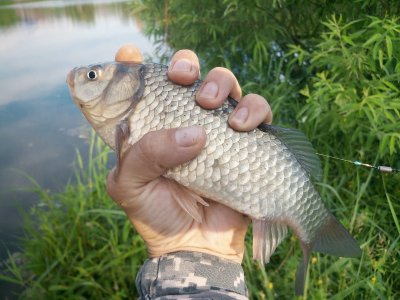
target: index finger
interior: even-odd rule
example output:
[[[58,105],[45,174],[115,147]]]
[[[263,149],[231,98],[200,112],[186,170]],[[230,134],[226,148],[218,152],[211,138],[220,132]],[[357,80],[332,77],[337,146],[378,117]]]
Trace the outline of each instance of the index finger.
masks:
[[[125,44],[118,50],[115,56],[115,61],[119,62],[134,63],[142,63],[143,61],[143,57],[140,51],[135,45],[131,44]]]

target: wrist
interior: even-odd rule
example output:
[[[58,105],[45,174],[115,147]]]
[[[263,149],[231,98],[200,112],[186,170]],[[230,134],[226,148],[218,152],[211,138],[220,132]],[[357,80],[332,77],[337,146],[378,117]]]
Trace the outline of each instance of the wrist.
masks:
[[[195,252],[202,253],[214,256],[240,264],[242,263],[244,253],[242,252],[239,253],[235,251],[217,251],[214,249],[206,247],[186,246],[181,246],[179,247],[175,247],[167,249],[166,248],[162,249],[148,249],[148,256],[151,258],[155,258],[167,255],[171,253],[182,252]]]
[[[223,235],[219,238],[215,237],[211,239],[200,230],[191,230],[184,235],[158,238],[159,236],[154,235],[155,238],[151,239],[145,239],[146,245],[148,250],[148,256],[152,258],[156,257],[160,257],[167,254],[181,251],[185,251],[203,253],[229,260],[233,262],[241,264],[244,256],[244,236],[243,239],[223,238],[227,235]]]
[[[204,253],[189,251],[179,251],[146,260],[139,272],[136,279],[136,283],[140,296],[144,299],[148,299],[145,297],[156,298],[171,295],[194,295],[200,299],[225,299],[228,294],[231,299],[248,299],[243,270],[241,265],[231,260]]]

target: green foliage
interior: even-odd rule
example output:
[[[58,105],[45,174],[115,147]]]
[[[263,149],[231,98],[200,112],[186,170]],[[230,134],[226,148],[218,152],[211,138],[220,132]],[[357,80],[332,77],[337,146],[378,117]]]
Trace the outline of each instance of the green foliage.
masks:
[[[201,1],[171,0],[167,1],[137,0],[132,7],[137,17],[144,21],[144,31],[161,43],[167,43],[172,49],[164,56],[169,57],[174,50],[185,48],[192,49],[198,54],[203,65],[202,73],[216,66],[224,66],[233,70],[246,92],[260,93],[268,99],[274,111],[274,123],[300,127],[310,138],[319,153],[345,158],[400,167],[400,153],[399,124],[400,117],[399,72],[399,1],[302,1],[298,0],[242,1],[233,0],[217,1]],[[313,299],[335,298],[392,299],[399,297],[400,288],[399,271],[395,267],[400,258],[398,247],[400,236],[398,215],[400,187],[398,175],[381,175],[367,169],[357,169],[354,165],[330,159],[324,159],[324,181],[318,185],[325,203],[353,234],[362,245],[363,257],[359,260],[338,259],[333,257],[316,255],[312,260],[306,294]],[[289,240],[279,247],[271,262],[264,270],[249,258],[251,240],[248,236],[248,249],[244,263],[251,299],[291,299],[296,266],[301,258],[296,240]]]
[[[381,19],[374,17],[365,18],[346,23],[334,16],[322,24],[326,25],[326,31],[322,33],[321,40],[316,46],[314,51],[310,53],[295,47],[289,54],[294,54],[298,64],[305,60],[310,61],[309,73],[313,75],[307,80],[308,84],[299,92],[307,98],[307,103],[299,113],[299,120],[304,123],[319,130],[328,130],[331,139],[340,140],[342,136],[347,136],[342,147],[352,147],[358,144],[357,151],[363,151],[366,159],[373,160],[376,152],[381,158],[398,153],[400,146],[399,122],[400,118],[400,23],[395,19]]]
[[[0,279],[19,284],[24,290],[20,298],[27,299],[134,299],[136,294],[134,281],[136,273],[146,257],[146,251],[142,240],[134,231],[130,222],[124,213],[107,195],[105,185],[107,170],[106,165],[108,150],[100,140],[95,141],[93,134],[88,165],[84,166],[82,159],[78,152],[77,157],[78,169],[76,173],[76,183],[68,185],[62,193],[50,195],[47,191],[37,188],[41,200],[31,211],[30,215],[26,216],[26,234],[22,244],[24,252],[19,255],[12,255],[0,275]]]

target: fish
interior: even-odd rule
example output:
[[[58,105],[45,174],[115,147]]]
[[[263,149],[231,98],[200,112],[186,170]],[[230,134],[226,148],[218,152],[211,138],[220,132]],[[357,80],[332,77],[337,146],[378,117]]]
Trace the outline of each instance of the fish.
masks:
[[[302,248],[303,258],[297,270],[295,282],[295,294],[303,295],[308,264],[311,253],[316,252],[342,257],[360,257],[361,250],[356,241],[345,228],[324,205],[314,183],[322,178],[322,171],[320,162],[311,143],[303,133],[296,129],[264,124],[249,132],[237,132],[228,125],[228,116],[235,108],[238,102],[229,96],[220,108],[212,110],[203,109],[195,102],[195,95],[201,84],[201,79],[188,86],[177,85],[169,80],[167,74],[168,67],[162,64],[150,63],[146,64],[109,62],[74,68],[67,76],[67,81],[72,98],[94,129],[109,147],[115,150],[117,158],[117,166],[121,163],[120,158],[123,152],[149,132],[164,129],[201,125],[207,134],[207,142],[201,153],[195,158],[188,162],[168,170],[163,176],[176,181],[184,188],[201,197],[211,199],[250,217],[253,224],[253,258],[264,264],[268,263],[279,244],[285,239],[290,228],[298,239]],[[178,201],[182,208],[198,222],[202,221],[199,207],[206,204],[202,199],[193,200],[184,202]]]

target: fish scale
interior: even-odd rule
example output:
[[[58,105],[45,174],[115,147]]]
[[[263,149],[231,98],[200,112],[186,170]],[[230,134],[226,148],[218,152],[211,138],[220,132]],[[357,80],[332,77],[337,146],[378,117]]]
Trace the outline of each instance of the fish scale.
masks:
[[[212,110],[205,110],[196,104],[195,95],[201,84],[200,80],[189,86],[180,86],[169,81],[167,75],[167,67],[159,64],[131,64],[127,65],[113,62],[77,68],[71,71],[67,79],[73,99],[89,121],[107,144],[117,152],[117,161],[126,147],[134,144],[147,133],[156,130],[201,125],[207,134],[206,145],[200,154],[192,160],[167,171],[165,177],[172,179],[198,195],[214,200],[250,217],[253,222],[253,257],[266,264],[277,247],[286,236],[288,226],[292,229],[299,240],[303,251],[303,261],[297,270],[295,289],[297,294],[303,294],[309,255],[314,251],[340,256],[355,257],[360,255],[360,250],[356,242],[347,231],[324,206],[311,178],[318,179],[322,173],[319,162],[311,145],[304,135],[297,130],[278,127],[264,124],[249,132],[237,132],[228,126],[228,117],[238,103],[230,98],[219,108]],[[175,200],[198,222],[202,221],[198,205],[204,204],[202,199],[186,199],[184,203]],[[100,74],[93,79],[86,75],[89,71]]]
[[[213,199],[257,219],[280,220],[287,217],[283,212],[292,211],[297,213],[294,218],[300,227],[307,228],[301,238],[307,241],[312,240],[317,230],[324,223],[327,212],[306,172],[296,165],[296,159],[285,146],[275,137],[269,134],[258,130],[247,133],[236,132],[229,127],[227,121],[229,113],[233,111],[233,107],[226,102],[219,108],[213,111],[209,111],[198,109],[194,110],[195,105],[194,96],[199,87],[200,82],[189,88],[175,85],[171,82],[163,88],[166,95],[164,101],[159,101],[153,91],[157,89],[159,82],[167,82],[166,68],[159,65],[146,65],[145,88],[141,101],[136,108],[140,113],[141,122],[132,117],[130,126],[132,133],[129,143],[133,144],[145,134],[158,128],[167,128],[186,127],[194,125],[203,125],[208,138],[203,153],[207,153],[206,157],[201,154],[191,161],[167,172],[166,177],[171,178],[208,198]],[[148,115],[149,107],[153,106],[156,100],[159,113],[164,115],[164,123],[160,124]],[[252,175],[250,169],[260,169],[260,174],[255,176],[259,180],[251,181]],[[308,210],[299,208],[316,207],[313,218],[308,214]],[[242,163],[246,161],[249,166],[248,170],[241,170]],[[206,173],[202,159],[206,159],[205,165],[212,166]],[[251,205],[244,202],[245,198],[250,198]],[[186,119],[182,117],[183,111],[188,112]],[[242,186],[247,186],[247,191],[243,192]],[[206,149],[212,144],[212,151]],[[183,96],[189,92],[191,97]],[[221,180],[223,173],[226,180]],[[286,193],[289,188],[292,193]],[[234,147],[227,147],[230,143]],[[250,194],[245,197],[244,192]],[[277,155],[284,152],[286,155]],[[256,162],[251,166],[251,161]]]

